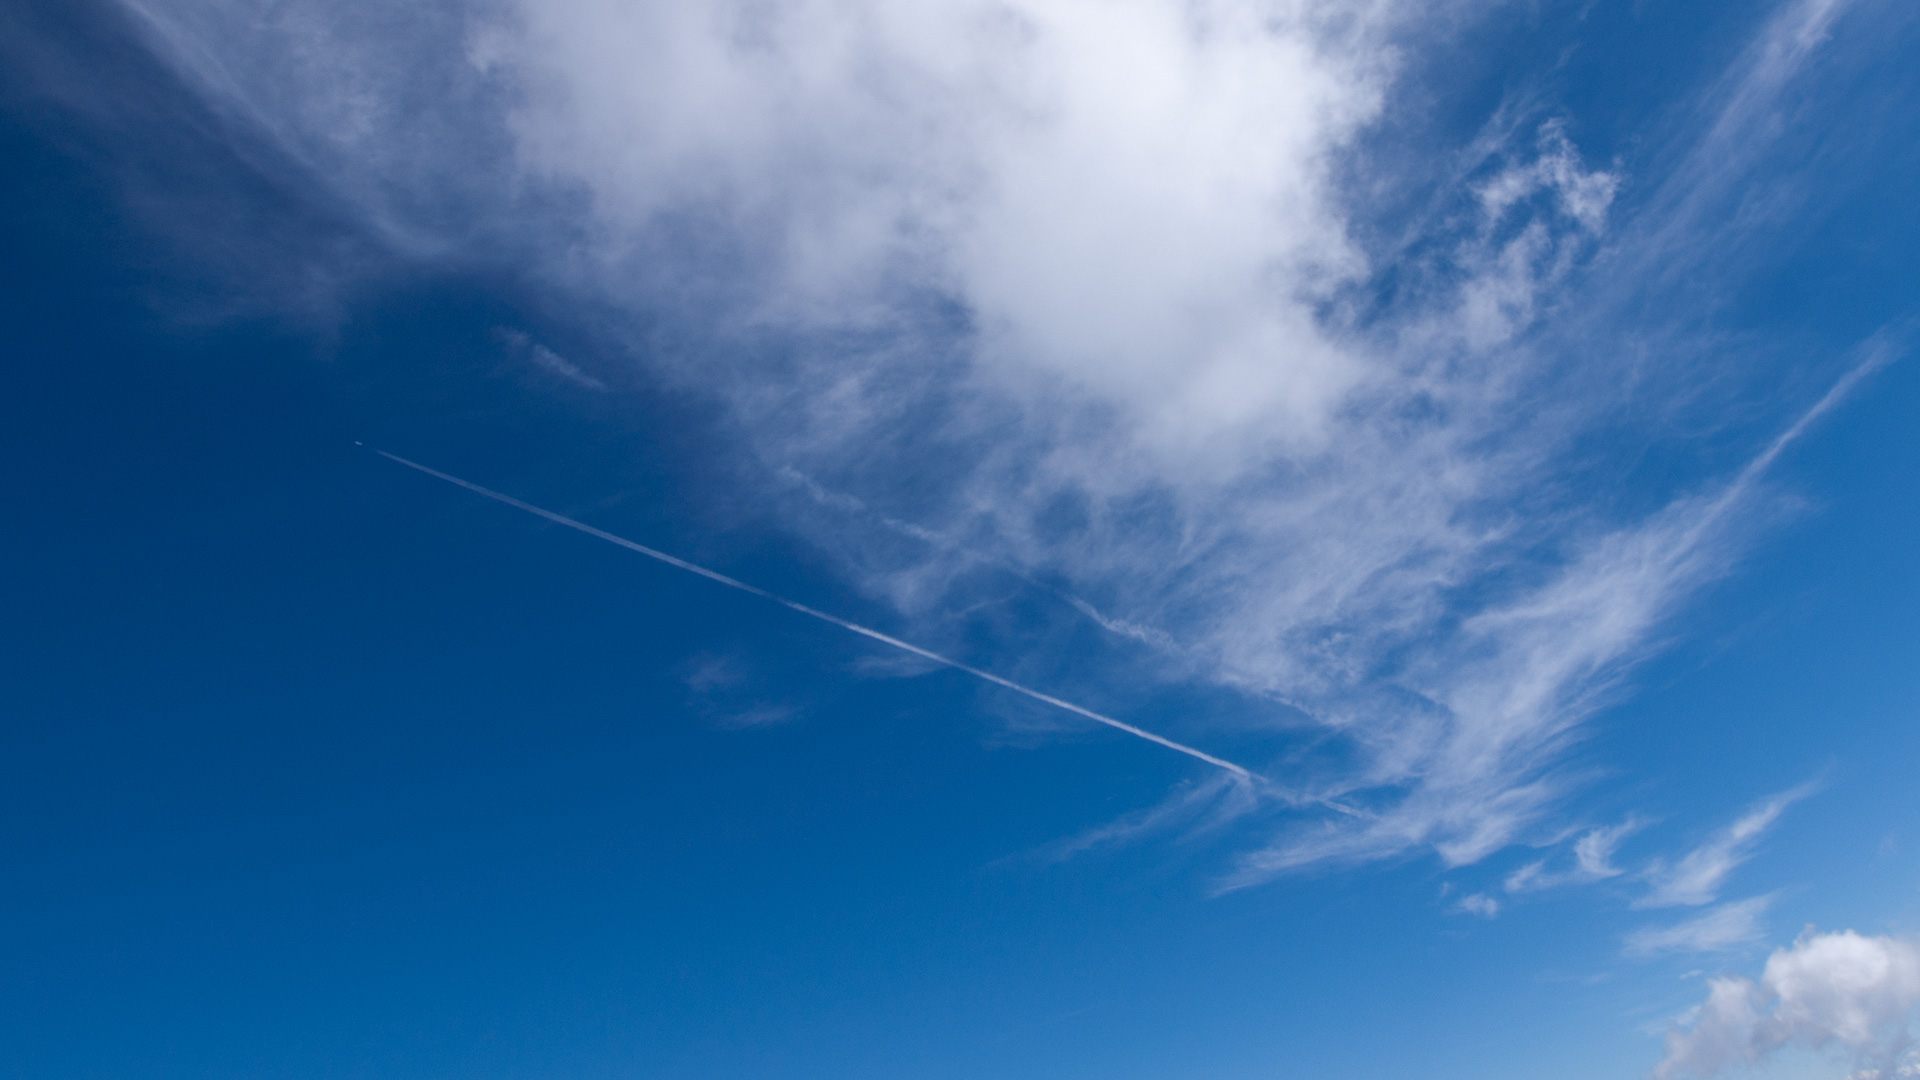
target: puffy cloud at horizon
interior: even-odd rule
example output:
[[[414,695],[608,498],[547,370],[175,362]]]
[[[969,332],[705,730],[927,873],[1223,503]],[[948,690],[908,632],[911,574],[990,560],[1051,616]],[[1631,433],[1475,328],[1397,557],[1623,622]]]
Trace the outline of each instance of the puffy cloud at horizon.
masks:
[[[1666,1054],[1653,1073],[1656,1080],[1689,1075],[1709,1077],[1739,1066],[1754,1066],[1793,1046],[1819,1051],[1835,1045],[1858,1057],[1868,1068],[1866,1075],[1892,1074],[1898,1060],[1911,1045],[1910,1024],[1920,1000],[1920,945],[1892,937],[1864,936],[1850,930],[1823,934],[1809,930],[1790,946],[1774,951],[1758,981],[1736,976],[1710,979],[1707,1000],[1684,1016],[1666,1038]]]
[[[1275,733],[1309,725],[1345,748],[1330,762],[1286,766],[1276,780],[1356,812],[1272,824],[1221,882],[1233,889],[1300,867],[1434,851],[1448,865],[1471,864],[1516,841],[1569,789],[1556,767],[1679,603],[1738,557],[1760,489],[1758,470],[1800,429],[1784,409],[1748,471],[1691,476],[1644,511],[1619,512],[1576,443],[1634,405],[1627,337],[1660,342],[1672,326],[1636,324],[1588,333],[1623,316],[1634,266],[1705,264],[1712,245],[1690,247],[1703,199],[1741,182],[1739,152],[1683,175],[1640,178],[1585,156],[1571,127],[1547,115],[1496,118],[1440,167],[1397,160],[1366,142],[1400,103],[1409,50],[1448,47],[1436,26],[1491,17],[1499,5],[1272,0],[869,3],[446,3],[372,17],[370,5],[201,7],[164,0],[126,0],[157,49],[224,114],[265,133],[409,258],[454,260],[514,251],[546,289],[580,300],[663,376],[722,402],[766,475],[796,475],[900,528],[862,540],[839,518],[791,514],[790,527],[841,558],[848,580],[924,624],[969,602],[967,571],[984,561],[1065,586],[1082,606],[1155,652],[1158,677],[1230,686],[1273,704]],[[1698,144],[1724,138],[1791,80],[1843,3],[1787,3],[1726,78]],[[1703,903],[1743,850],[1738,841],[1662,872],[1660,903]],[[1431,182],[1441,191],[1410,237],[1379,241],[1369,194]],[[1610,842],[1593,833],[1564,882],[1611,878]],[[606,385],[584,366],[521,337],[535,364],[584,387]],[[1637,179],[1652,192],[1624,219],[1618,201]]]

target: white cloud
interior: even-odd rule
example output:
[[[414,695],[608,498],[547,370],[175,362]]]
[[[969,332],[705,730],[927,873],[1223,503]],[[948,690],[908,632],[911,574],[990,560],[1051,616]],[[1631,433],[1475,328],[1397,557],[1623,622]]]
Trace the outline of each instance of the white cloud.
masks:
[[[1037,854],[1051,861],[1063,860],[1091,850],[1132,842],[1148,835],[1174,833],[1189,838],[1211,833],[1249,812],[1257,798],[1252,786],[1234,775],[1222,771],[1197,782],[1181,783],[1158,805],[1130,813],[1114,821],[1041,847]]]
[[[1565,793],[1555,767],[1679,603],[1739,554],[1763,470],[1799,425],[1733,478],[1696,477],[1632,513],[1611,506],[1615,481],[1577,459],[1576,440],[1637,407],[1622,339],[1659,343],[1669,328],[1634,323],[1632,268],[1723,268],[1700,236],[1711,196],[1741,189],[1767,138],[1741,126],[1808,63],[1834,4],[1790,4],[1728,77],[1679,198],[1620,222],[1621,171],[1586,161],[1568,124],[1507,116],[1440,166],[1371,152],[1366,139],[1420,90],[1400,85],[1407,49],[1454,47],[1433,29],[1495,6],[1366,0],[929,0],[738,0],[706,5],[578,0],[392,5],[125,0],[150,26],[154,46],[231,121],[263,134],[410,258],[505,258],[678,383],[725,403],[744,454],[835,502],[795,495],[789,520],[931,640],[981,597],[967,588],[982,565],[1052,583],[1124,640],[1159,652],[1157,676],[1229,685],[1271,705],[1275,732],[1310,723],[1342,748],[1297,776],[1329,817],[1276,827],[1221,884],[1235,888],[1300,866],[1433,851],[1449,864],[1471,863],[1523,836]],[[1438,185],[1436,209],[1404,244],[1367,241],[1371,192]],[[1656,883],[1656,894],[1697,898],[1718,887],[1706,856]],[[1610,856],[1595,845],[1564,875],[1611,877]],[[848,526],[847,506],[873,516],[873,538]],[[581,368],[553,354],[530,354],[557,375]]]
[[[1583,881],[1597,881],[1616,876],[1623,872],[1612,863],[1613,856],[1622,840],[1647,824],[1644,819],[1631,816],[1626,821],[1614,826],[1589,830],[1576,841],[1574,850],[1577,872]]]
[[[1791,1045],[1819,1049],[1836,1045],[1877,1065],[1872,1074],[1892,1071],[1909,1042],[1909,1026],[1920,1000],[1920,946],[1897,938],[1863,936],[1851,931],[1822,934],[1810,931],[1790,946],[1773,952],[1758,982],[1737,977],[1712,979],[1708,999],[1682,1019],[1666,1037],[1666,1054],[1653,1074],[1658,1080],[1690,1074],[1707,1077],[1734,1067],[1755,1065]]]
[[[1882,1065],[1864,1068],[1854,1072],[1848,1076],[1847,1080],[1907,1080],[1914,1077],[1920,1077],[1920,1049],[1899,1056]]]
[[[1812,792],[1813,785],[1803,785],[1767,798],[1708,841],[1673,863],[1658,861],[1644,873],[1651,886],[1649,894],[1633,903],[1636,908],[1704,905],[1715,899],[1721,886],[1734,869],[1749,858],[1761,837],[1790,805]]]
[[[1332,411],[1376,370],[1372,357],[1332,340],[1313,307],[1367,267],[1346,233],[1326,162],[1381,109],[1391,56],[1379,34],[1395,5],[1219,0],[1190,4],[1153,0],[941,0],[911,5],[832,0],[687,5],[562,0],[509,5],[510,19],[475,33],[475,57],[521,93],[510,123],[523,169],[589,190],[606,250],[647,245],[691,220],[723,230],[716,242],[741,256],[722,265],[753,283],[741,300],[749,318],[792,328],[887,324],[901,296],[935,289],[965,307],[975,330],[973,368],[999,391],[1034,396],[1083,395],[1127,429],[1132,447],[1161,466],[1241,472],[1268,446],[1324,446]]]
[[[1627,954],[1643,956],[1669,952],[1716,952],[1758,940],[1764,932],[1761,920],[1773,899],[1770,895],[1720,905],[1695,918],[1666,927],[1642,929],[1626,936],[1625,947]]]
[[[517,355],[523,357],[540,369],[563,380],[592,390],[605,391],[607,385],[582,370],[579,366],[540,343],[524,332],[502,327],[495,330],[495,336]]]
[[[1456,912],[1476,915],[1490,919],[1498,915],[1501,905],[1497,899],[1481,893],[1474,893],[1464,897],[1453,906]]]
[[[1547,859],[1533,862],[1511,873],[1502,883],[1508,893],[1532,892],[1568,885],[1589,884],[1620,876],[1625,871],[1613,864],[1613,858],[1620,844],[1629,836],[1647,826],[1647,819],[1631,814],[1627,819],[1614,826],[1590,828],[1579,834],[1573,846],[1574,866],[1560,871],[1548,870]]]

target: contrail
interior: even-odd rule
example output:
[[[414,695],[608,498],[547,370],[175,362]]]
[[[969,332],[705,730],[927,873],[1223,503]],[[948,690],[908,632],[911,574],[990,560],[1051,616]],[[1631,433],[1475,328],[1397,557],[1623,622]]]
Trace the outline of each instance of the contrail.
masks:
[[[970,675],[1052,706],[1108,726],[1218,767],[1246,780],[1261,779],[1239,765],[1117,719],[1112,718],[864,626],[777,595],[747,583],[586,524],[376,448],[377,454],[397,463],[504,504],[589,535],[738,590],[772,601],[789,609]]]

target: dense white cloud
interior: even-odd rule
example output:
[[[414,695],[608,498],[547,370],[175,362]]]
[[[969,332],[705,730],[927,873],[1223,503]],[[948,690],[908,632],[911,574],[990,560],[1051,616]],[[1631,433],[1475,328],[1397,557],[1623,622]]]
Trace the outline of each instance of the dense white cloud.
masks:
[[[749,318],[791,328],[886,324],[903,295],[934,289],[964,306],[972,322],[974,371],[997,389],[1048,399],[1067,392],[1107,408],[1145,464],[1237,474],[1266,460],[1263,446],[1321,447],[1336,407],[1375,371],[1375,358],[1332,340],[1313,307],[1366,270],[1330,188],[1329,158],[1381,109],[1390,55],[1377,35],[1389,6],[1266,0],[1211,0],[1207,3],[955,0],[903,5],[827,0],[701,5],[566,0],[512,5],[513,15],[474,34],[477,61],[522,90],[510,120],[522,168],[590,191],[605,244],[647,246],[693,219],[713,228],[752,285],[740,299]],[[1577,183],[1578,163],[1561,153],[1537,183]],[[1604,192],[1594,191],[1586,213],[1604,213]]]
[[[1758,981],[1737,977],[1710,979],[1708,998],[1667,1034],[1666,1054],[1653,1074],[1660,1080],[1686,1075],[1710,1076],[1736,1066],[1753,1065],[1793,1045],[1817,1050],[1835,1045],[1869,1061],[1872,1075],[1889,1072],[1910,1041],[1909,1026],[1920,1000],[1920,946],[1897,938],[1864,936],[1851,931],[1821,934],[1809,932],[1789,947],[1774,951]]]
[[[1651,219],[1616,223],[1620,171],[1587,162],[1563,123],[1502,118],[1440,168],[1368,152],[1366,137],[1395,106],[1405,51],[1447,41],[1426,29],[1483,14],[1475,4],[1420,6],[1377,0],[942,0],[905,6],[846,0],[689,4],[568,0],[385,7],[129,0],[160,51],[233,122],[253,125],[412,257],[476,257],[480,247],[511,251],[532,278],[608,323],[662,374],[726,404],[746,451],[769,476],[800,477],[831,517],[796,510],[791,525],[843,559],[850,579],[939,634],[937,615],[969,604],[967,572],[989,564],[1062,585],[1105,626],[1158,652],[1162,675],[1231,685],[1273,704],[1275,731],[1309,724],[1341,743],[1337,762],[1279,776],[1284,806],[1339,806],[1325,821],[1280,827],[1221,883],[1230,889],[1303,865],[1432,850],[1451,865],[1473,862],[1519,838],[1566,790],[1551,770],[1678,602],[1732,560],[1763,468],[1799,427],[1738,476],[1658,493],[1654,511],[1614,512],[1603,483],[1567,480],[1573,442],[1626,401],[1603,333],[1631,289],[1589,271],[1597,249],[1617,268],[1687,266],[1702,199],[1740,184],[1741,153],[1721,152]],[[1838,7],[1792,2],[1736,70],[1702,145],[1787,83],[1812,50],[1804,29]],[[1362,242],[1368,195],[1439,178],[1438,207],[1400,244]],[[1660,902],[1703,903],[1743,850],[1738,843],[1660,871]],[[1594,833],[1566,881],[1612,877],[1611,840]],[[580,366],[529,346],[534,362],[566,378]]]

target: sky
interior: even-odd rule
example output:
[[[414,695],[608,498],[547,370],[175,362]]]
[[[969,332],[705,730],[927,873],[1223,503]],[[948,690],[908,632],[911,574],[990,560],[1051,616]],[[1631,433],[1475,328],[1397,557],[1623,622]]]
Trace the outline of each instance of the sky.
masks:
[[[692,1080],[696,1078],[1873,1078],[1920,1075],[1920,437],[1919,10],[1897,0],[1688,4],[1467,0],[723,0],[696,6],[637,0],[19,0],[0,14],[0,611],[0,1077]]]

